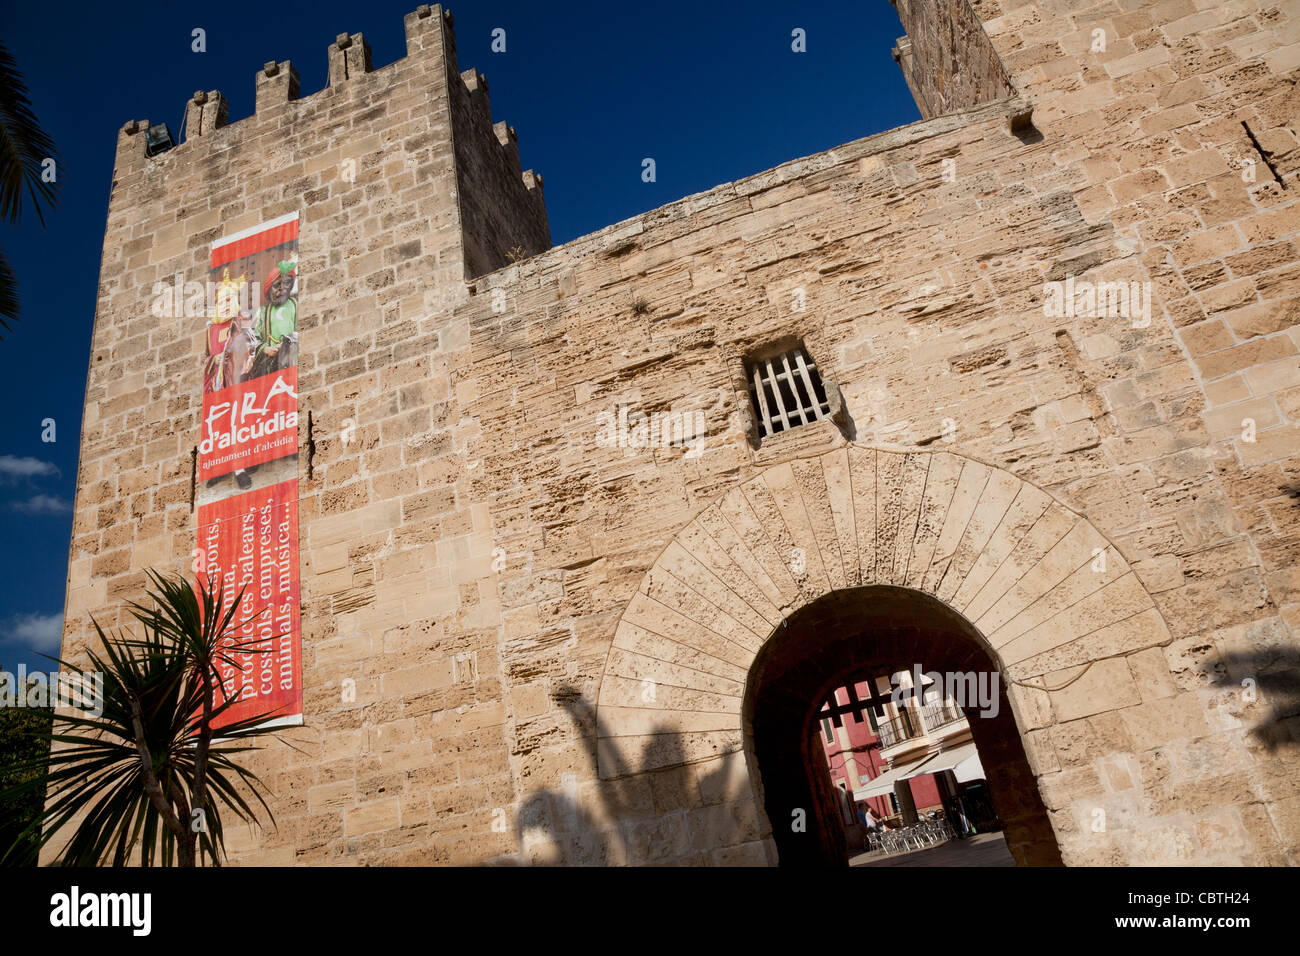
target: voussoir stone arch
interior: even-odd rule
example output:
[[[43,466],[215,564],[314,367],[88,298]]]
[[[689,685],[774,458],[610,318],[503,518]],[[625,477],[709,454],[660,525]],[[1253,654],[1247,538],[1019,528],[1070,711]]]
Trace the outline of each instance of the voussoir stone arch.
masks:
[[[606,779],[713,758],[744,749],[742,714],[747,675],[760,649],[786,616],[832,591],[875,585],[905,586],[929,594],[963,615],[979,632],[1003,674],[1022,735],[1061,722],[1102,710],[1139,702],[1127,656],[1168,642],[1171,634],[1154,602],[1122,556],[1093,525],[1045,492],[1004,470],[947,452],[900,452],[849,445],[830,452],[771,466],[709,505],[674,537],[644,577],[618,624],[600,684],[597,708],[599,772]]]

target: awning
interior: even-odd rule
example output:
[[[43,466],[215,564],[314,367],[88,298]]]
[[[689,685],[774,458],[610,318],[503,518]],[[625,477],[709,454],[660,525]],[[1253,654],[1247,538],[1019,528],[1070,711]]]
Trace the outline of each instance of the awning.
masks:
[[[864,784],[852,794],[856,801],[892,792],[897,782],[921,775],[952,770],[958,782],[967,782],[986,778],[973,742],[967,742],[956,747],[945,749],[891,769]]]
[[[919,775],[952,770],[959,781],[964,782],[977,779],[983,779],[985,775],[973,742],[967,742],[956,747],[945,749],[927,757],[907,770],[903,777],[905,779]]]
[[[920,764],[925,762],[928,758],[921,758],[888,770],[853,791],[853,799],[860,800],[893,792],[895,783],[911,775],[911,771]]]
[[[986,774],[977,754],[972,754],[953,768],[954,775],[959,782],[965,782],[986,779]]]

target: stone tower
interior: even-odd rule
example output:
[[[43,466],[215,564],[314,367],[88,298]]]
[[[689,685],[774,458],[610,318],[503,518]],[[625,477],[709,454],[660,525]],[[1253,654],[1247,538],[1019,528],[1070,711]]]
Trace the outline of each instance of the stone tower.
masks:
[[[895,0],[907,34],[894,52],[925,118],[708,191],[551,249],[539,178],[520,171],[513,130],[491,119],[483,77],[458,71],[448,14],[425,6],[406,17],[407,57],[374,71],[362,35],[344,35],[330,49],[330,87],[303,99],[290,63],[259,71],[256,115],[230,124],[219,92],[196,94],[178,147],[146,156],[146,124],[129,123],[119,138],[86,402],[65,627],[65,657],[142,593],[145,568],[189,569],[195,545],[202,321],[148,317],[156,284],[206,276],[210,244],[296,212],[301,272],[298,345],[297,568],[301,583],[301,722],[252,762],[271,790],[277,828],[229,835],[234,862],[760,863],[833,860],[842,853],[805,733],[824,694],[860,669],[997,669],[1007,707],[972,727],[1013,855],[1026,864],[1298,863],[1300,778],[1290,674],[1300,657],[1300,514],[1294,497],[1300,458],[1300,149],[1300,23],[1288,5],[1180,0],[1094,5],[999,0]]]

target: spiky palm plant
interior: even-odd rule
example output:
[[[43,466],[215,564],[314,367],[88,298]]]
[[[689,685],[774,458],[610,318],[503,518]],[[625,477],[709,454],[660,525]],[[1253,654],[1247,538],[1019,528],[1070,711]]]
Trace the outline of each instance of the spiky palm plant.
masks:
[[[51,207],[56,203],[57,181],[48,181],[44,175],[44,162],[55,157],[53,140],[40,126],[31,107],[26,87],[16,61],[0,42],[0,217],[11,223],[20,222],[25,192],[39,221],[44,225],[43,203]],[[8,259],[0,249],[0,328],[8,330],[11,322],[19,318],[19,301],[16,278]]]
[[[84,675],[91,688],[102,673],[102,688],[81,712],[55,713],[47,775],[0,795],[0,800],[43,784],[49,788],[44,809],[28,831],[39,831],[39,839],[16,842],[9,852],[27,852],[28,860],[65,827],[72,832],[57,861],[66,865],[126,865],[137,851],[140,866],[219,864],[224,854],[224,814],[252,825],[260,825],[254,801],[273,823],[261,780],[238,763],[237,756],[255,749],[248,741],[277,732],[264,724],[275,714],[262,714],[212,727],[238,699],[224,700],[219,667],[241,667],[240,656],[259,652],[266,640],[239,642],[232,637],[246,622],[233,621],[243,591],[227,602],[201,578],[195,583],[150,572],[152,605],[128,604],[144,636],[109,635],[92,620],[103,652],[88,652],[90,666],[84,671],[60,659],[62,669]]]

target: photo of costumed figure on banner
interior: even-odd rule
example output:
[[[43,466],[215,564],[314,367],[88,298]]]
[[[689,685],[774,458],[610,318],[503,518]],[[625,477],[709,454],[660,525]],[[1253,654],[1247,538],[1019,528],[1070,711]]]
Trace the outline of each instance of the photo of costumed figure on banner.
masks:
[[[298,259],[297,216],[290,222],[217,241],[211,250],[210,288],[215,289],[206,323],[203,380],[204,397],[199,500],[212,500],[235,489],[244,491],[296,476],[297,374],[300,269]]]
[[[225,698],[239,701],[221,715],[220,724],[259,718],[287,726],[302,723],[300,592],[298,525],[298,360],[301,269],[298,256],[299,216],[295,213],[219,239],[211,245],[202,359],[202,415],[198,453],[195,571],[231,598],[244,589],[231,642],[256,653],[233,652],[218,666]]]

